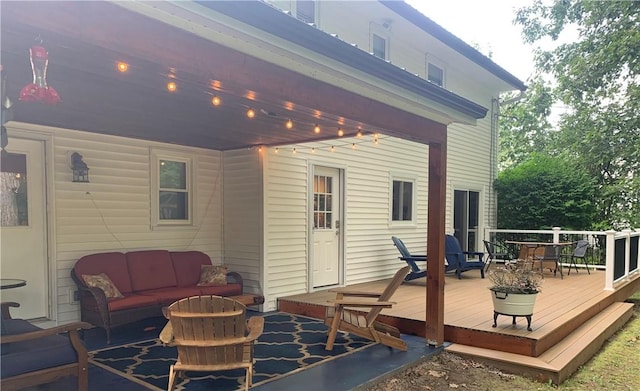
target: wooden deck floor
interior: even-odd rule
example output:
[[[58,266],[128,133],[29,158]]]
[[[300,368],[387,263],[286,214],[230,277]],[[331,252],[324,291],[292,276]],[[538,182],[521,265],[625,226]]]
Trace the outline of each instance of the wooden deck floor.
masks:
[[[490,281],[468,271],[460,281],[454,276],[445,276],[445,341],[451,343],[447,349],[494,365],[505,370],[529,376],[545,382],[549,380],[556,384],[561,383],[597,352],[607,338],[626,323],[632,314],[633,304],[622,302],[640,289],[640,275],[636,276],[612,291],[604,291],[604,271],[593,271],[589,275],[583,270],[561,278],[546,274],[542,291],[537,297],[531,326],[533,331],[527,331],[526,318],[517,318],[517,323],[512,326],[512,317],[499,316],[497,327],[493,328],[493,306],[489,289]],[[396,303],[391,309],[385,309],[378,319],[395,326],[404,334],[424,336],[426,313],[426,278],[403,283],[390,300]],[[278,308],[283,311],[319,318],[323,318],[328,301],[334,298],[334,294],[325,290],[317,292],[278,298]],[[355,290],[380,291],[387,285],[388,279],[349,286]]]
[[[532,331],[527,331],[526,318],[517,318],[517,324],[512,326],[512,317],[498,316],[497,327],[493,328],[493,308],[489,288],[490,280],[479,278],[479,273],[467,272],[460,281],[454,276],[447,276],[445,286],[445,341],[501,355],[509,360],[521,361],[529,357],[532,361],[544,359],[541,355],[548,351],[547,355],[557,355],[556,351],[564,349],[558,345],[579,328],[600,314],[607,314],[605,310],[615,303],[624,300],[640,288],[640,278],[636,278],[624,288],[614,291],[604,291],[604,271],[592,271],[590,275],[583,270],[578,273],[573,272],[562,279],[546,273],[541,293],[537,296],[532,323]],[[381,320],[399,328],[402,333],[424,336],[426,307],[426,278],[403,283],[391,299],[396,304],[390,309],[383,310]],[[312,293],[283,297],[278,300],[278,306],[281,311],[296,313],[318,318],[323,318],[327,301],[334,298],[334,294],[325,290]],[[349,286],[355,290],[382,290],[389,280],[383,280]],[[628,306],[620,310],[628,318],[631,312]],[[616,319],[625,317],[617,313],[610,322],[620,324]]]

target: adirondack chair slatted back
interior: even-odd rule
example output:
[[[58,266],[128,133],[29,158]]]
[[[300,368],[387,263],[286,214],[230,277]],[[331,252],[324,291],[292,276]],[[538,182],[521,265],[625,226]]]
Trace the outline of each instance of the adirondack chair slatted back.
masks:
[[[404,280],[405,276],[410,272],[410,266],[405,266],[397,271],[392,279],[381,294],[377,300],[381,302],[386,302],[390,300],[393,295],[397,290]],[[367,314],[365,318],[367,327],[372,325],[383,308],[372,308]]]
[[[394,244],[398,250],[401,254],[402,257],[409,258],[411,257],[411,254],[402,240],[394,236],[392,236],[392,240]]]
[[[183,365],[194,365],[203,366],[246,362],[251,347],[243,343],[246,329],[246,308],[243,304],[227,298],[208,296],[198,296],[184,299],[173,303],[169,308],[174,337],[173,344],[178,348],[178,357]],[[218,343],[227,341],[223,346],[214,346]],[[235,338],[239,343],[232,343]]]

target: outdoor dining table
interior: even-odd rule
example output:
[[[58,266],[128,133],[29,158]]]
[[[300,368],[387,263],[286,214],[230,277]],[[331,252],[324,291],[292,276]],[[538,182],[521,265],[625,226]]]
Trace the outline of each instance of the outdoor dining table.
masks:
[[[517,241],[505,241],[506,244],[511,244],[520,246],[520,257],[534,261],[539,260],[540,262],[541,273],[543,269],[543,261],[550,260],[555,261],[556,270],[560,272],[561,279],[563,279],[563,274],[562,265],[560,261],[560,252],[563,247],[573,245],[573,242],[560,242],[556,243],[550,242]],[[553,246],[555,250],[555,255],[553,259],[543,257],[546,252],[541,255],[536,255],[536,249],[548,246]]]

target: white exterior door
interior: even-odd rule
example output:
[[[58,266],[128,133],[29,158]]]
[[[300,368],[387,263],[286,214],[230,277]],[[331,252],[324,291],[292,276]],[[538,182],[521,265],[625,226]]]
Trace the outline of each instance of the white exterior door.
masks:
[[[340,269],[342,264],[341,247],[342,240],[341,223],[341,204],[342,196],[340,182],[340,169],[315,166],[314,170],[312,194],[313,209],[312,236],[313,249],[311,263],[313,287],[315,288],[339,284],[340,278]]]
[[[26,286],[1,290],[1,301],[14,301],[20,304],[19,308],[11,309],[12,316],[25,319],[46,318],[49,314],[48,308],[49,288],[48,276],[45,181],[44,156],[44,143],[40,141],[20,139],[10,136],[7,148],[8,154],[2,157],[0,172],[1,200],[0,206],[2,216],[0,244],[0,278],[26,279]]]

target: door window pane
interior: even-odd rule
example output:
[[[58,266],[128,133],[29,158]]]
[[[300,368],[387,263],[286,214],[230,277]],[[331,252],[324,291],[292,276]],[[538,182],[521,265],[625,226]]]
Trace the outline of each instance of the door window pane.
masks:
[[[314,229],[332,229],[332,192],[331,194],[332,186],[332,177],[318,175],[314,175]]]
[[[374,55],[378,57],[386,60],[386,40],[378,35],[377,34],[373,34],[372,39],[372,51]]]

